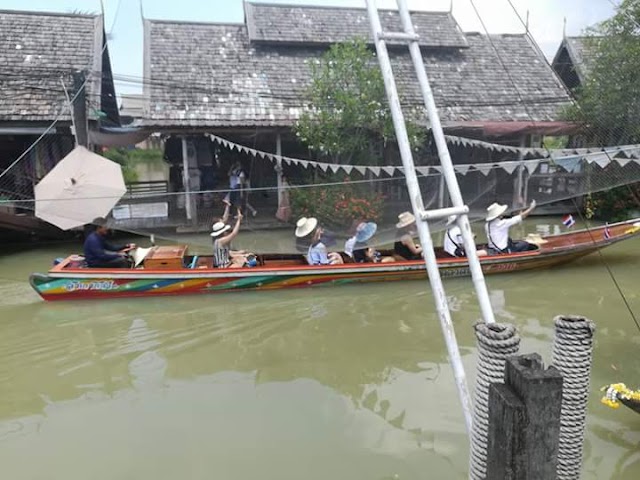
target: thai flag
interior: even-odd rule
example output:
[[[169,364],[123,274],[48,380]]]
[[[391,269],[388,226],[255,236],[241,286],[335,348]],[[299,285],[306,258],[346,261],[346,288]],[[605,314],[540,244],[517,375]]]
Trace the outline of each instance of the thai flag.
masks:
[[[572,215],[565,215],[567,216],[563,217],[562,223],[566,226],[564,227],[570,228],[575,225],[575,221]]]
[[[605,225],[605,227],[603,233],[604,238],[607,240],[611,239],[611,233],[607,222]]]

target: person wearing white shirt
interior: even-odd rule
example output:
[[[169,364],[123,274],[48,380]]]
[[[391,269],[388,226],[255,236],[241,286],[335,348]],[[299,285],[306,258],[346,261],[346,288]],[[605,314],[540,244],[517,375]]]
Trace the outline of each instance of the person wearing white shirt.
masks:
[[[464,245],[461,231],[459,227],[455,225],[456,217],[455,215],[449,217],[446,226],[447,228],[444,239],[443,246],[444,251],[453,257],[465,257]]]
[[[464,243],[461,230],[455,223],[457,219],[457,215],[453,215],[448,218],[446,226],[447,228],[444,239],[443,248],[446,253],[453,257],[467,257],[464,248]],[[483,249],[479,249],[476,254],[479,256],[486,256],[487,252]]]
[[[536,250],[536,246],[524,241],[513,241],[509,236],[509,228],[522,222],[535,209],[536,203],[534,199],[528,208],[521,213],[510,218],[504,218],[504,214],[508,208],[507,206],[494,203],[487,208],[487,214],[485,228],[488,242],[488,246],[491,252],[496,254],[521,252],[531,250]]]

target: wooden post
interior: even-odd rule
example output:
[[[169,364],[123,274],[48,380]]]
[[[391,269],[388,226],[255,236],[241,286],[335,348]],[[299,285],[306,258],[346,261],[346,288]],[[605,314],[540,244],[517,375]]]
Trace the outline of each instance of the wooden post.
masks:
[[[85,73],[81,71],[73,72],[74,91],[73,112],[72,118],[74,125],[76,141],[77,145],[88,147],[88,128],[85,80]]]
[[[505,369],[505,384],[491,384],[489,392],[489,419],[487,465],[487,479],[496,480],[556,480],[556,475],[562,395],[562,376],[556,368],[550,367],[545,370],[541,358],[537,353],[508,358]]]
[[[182,137],[182,144],[183,176],[183,186],[184,190],[185,200],[186,217],[190,222],[192,219],[192,205],[190,191],[189,171],[188,150],[188,142],[187,137]]]
[[[283,186],[283,172],[281,154],[282,156],[282,151],[281,134],[277,132],[276,141],[276,152],[277,158],[275,168],[276,173],[277,177],[277,193],[278,209],[282,208]]]

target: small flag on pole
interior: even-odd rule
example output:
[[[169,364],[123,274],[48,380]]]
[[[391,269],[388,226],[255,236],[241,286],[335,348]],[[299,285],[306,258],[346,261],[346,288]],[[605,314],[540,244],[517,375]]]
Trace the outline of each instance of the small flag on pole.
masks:
[[[575,225],[575,221],[572,215],[566,215],[563,219],[562,221],[565,226],[565,227],[570,228]]]
[[[611,233],[607,222],[605,225],[605,227],[603,233],[605,239],[607,240],[611,239]]]

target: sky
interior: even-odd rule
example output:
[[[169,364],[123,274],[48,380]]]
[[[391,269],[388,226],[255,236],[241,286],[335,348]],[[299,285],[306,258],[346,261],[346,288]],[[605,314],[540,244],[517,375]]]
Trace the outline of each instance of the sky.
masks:
[[[143,60],[143,35],[142,18],[193,21],[242,23],[244,19],[242,0],[103,0],[107,33],[110,37],[109,48],[118,94],[140,92]],[[562,40],[566,20],[566,35],[578,35],[587,27],[612,16],[614,6],[621,0],[510,0],[523,20],[529,15],[529,30],[547,57],[551,60]],[[507,0],[406,0],[411,10],[448,11],[451,7],[455,19],[464,31],[485,32],[470,2],[474,2],[489,33],[523,33],[526,29]],[[0,0],[0,9],[68,12],[101,13],[101,0]],[[264,3],[278,3],[365,7],[365,0],[259,0]],[[395,8],[395,0],[377,0],[379,8]]]

